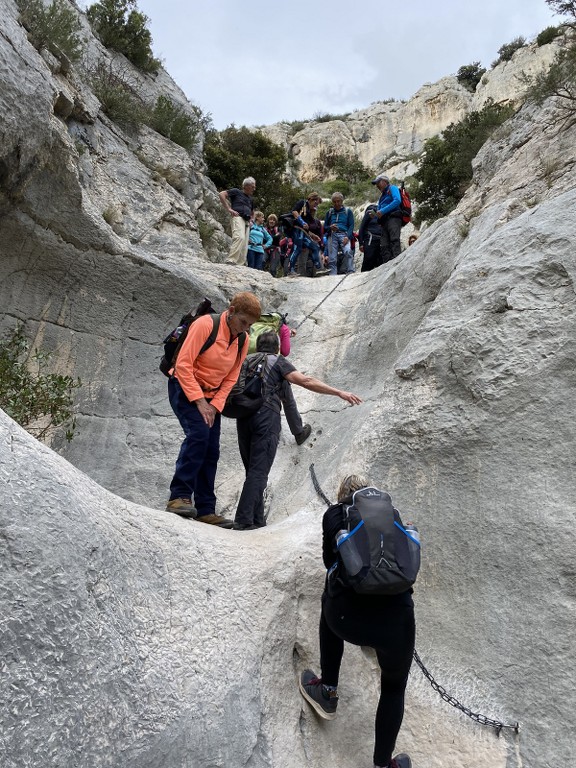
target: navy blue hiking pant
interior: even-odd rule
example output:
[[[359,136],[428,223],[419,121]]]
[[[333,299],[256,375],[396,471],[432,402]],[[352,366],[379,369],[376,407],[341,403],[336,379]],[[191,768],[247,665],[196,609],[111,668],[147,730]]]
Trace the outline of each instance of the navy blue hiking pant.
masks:
[[[220,451],[221,414],[217,413],[212,428],[207,426],[195,403],[189,401],[177,379],[170,378],[168,384],[169,399],[171,406],[179,421],[185,434],[176,463],[175,473],[170,486],[170,499],[181,498],[193,498],[199,516],[215,513],[216,499],[214,491],[215,480]]]
[[[375,744],[373,761],[376,766],[387,766],[392,758],[396,740],[404,715],[404,697],[415,644],[415,624],[413,602],[409,593],[392,597],[360,595],[349,589],[333,598],[324,593],[322,600],[322,612],[320,622],[321,681],[326,685],[337,686],[345,641],[355,645],[371,647],[375,649],[381,672],[381,692],[375,720]]]

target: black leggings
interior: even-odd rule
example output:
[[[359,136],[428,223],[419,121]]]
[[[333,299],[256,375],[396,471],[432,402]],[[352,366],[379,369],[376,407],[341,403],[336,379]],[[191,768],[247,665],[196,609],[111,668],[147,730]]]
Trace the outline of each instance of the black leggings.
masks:
[[[345,641],[357,645],[375,648],[381,672],[381,692],[375,720],[375,736],[374,763],[378,766],[387,766],[392,758],[395,742],[402,723],[404,708],[404,695],[413,654],[415,639],[415,626],[414,611],[411,596],[405,595],[389,598],[361,596],[350,591],[336,597],[330,597],[325,593],[322,600],[322,611],[320,623],[320,647],[322,683],[337,687]]]

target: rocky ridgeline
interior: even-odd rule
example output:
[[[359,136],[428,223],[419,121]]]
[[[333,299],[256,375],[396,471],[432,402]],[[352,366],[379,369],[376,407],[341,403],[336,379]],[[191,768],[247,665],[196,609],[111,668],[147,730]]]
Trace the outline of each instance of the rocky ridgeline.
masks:
[[[484,74],[474,94],[463,87],[454,76],[445,77],[434,83],[426,83],[407,101],[376,102],[367,108],[352,112],[347,119],[322,122],[308,121],[302,130],[294,133],[288,123],[277,123],[262,129],[267,136],[285,148],[291,158],[298,161],[297,175],[300,181],[307,183],[326,177],[324,173],[318,171],[317,164],[322,153],[334,153],[359,160],[366,166],[375,170],[385,170],[399,179],[416,172],[415,157],[420,154],[427,139],[439,134],[450,124],[460,122],[469,112],[482,109],[490,100],[495,103],[521,103],[526,86],[524,76],[531,76],[548,67],[558,49],[556,42],[540,47],[533,43],[516,51],[511,60],[498,65]]]
[[[398,749],[410,752],[416,768],[514,768],[572,764],[576,674],[570,660],[575,599],[574,399],[576,346],[576,126],[547,128],[554,110],[523,109],[494,135],[476,159],[473,185],[450,216],[431,225],[399,259],[372,272],[340,278],[277,280],[268,275],[215,263],[224,252],[205,253],[197,227],[217,201],[199,161],[147,129],[129,136],[104,117],[90,88],[48,54],[41,56],[28,43],[11,0],[0,0],[0,214],[0,302],[2,331],[20,319],[41,347],[53,351],[60,371],[81,377],[77,438],[57,456],[0,412],[0,664],[0,763],[6,768],[203,768],[223,766],[258,768],[358,768],[371,765],[373,717],[379,682],[374,656],[362,649],[346,648],[335,723],[319,723],[296,691],[299,671],[318,662],[317,625],[324,574],[320,556],[320,519],[324,506],[315,493],[307,467],[313,462],[324,492],[332,499],[342,473],[360,469],[390,491],[397,506],[419,525],[424,543],[423,568],[416,587],[417,649],[440,683],[472,710],[521,726],[520,735],[483,729],[441,700],[416,668],[411,675]],[[250,289],[299,326],[291,357],[299,369],[361,394],[365,404],[349,409],[340,401],[297,390],[298,405],[314,432],[302,448],[283,433],[267,494],[268,527],[256,532],[223,531],[165,514],[163,508],[181,433],[167,403],[165,380],[157,370],[160,338],[205,294],[221,305],[238,289]],[[233,422],[225,422],[217,483],[218,511],[233,513],[243,475]],[[156,80],[133,74],[152,95],[161,82],[178,92],[163,73]],[[157,169],[178,173],[177,190]],[[108,56],[92,38],[89,50]]]

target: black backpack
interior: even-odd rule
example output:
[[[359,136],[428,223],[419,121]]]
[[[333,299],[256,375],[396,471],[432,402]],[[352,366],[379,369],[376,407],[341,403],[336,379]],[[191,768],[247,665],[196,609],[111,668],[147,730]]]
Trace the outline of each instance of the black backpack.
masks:
[[[354,492],[351,505],[343,505],[343,528],[337,537],[338,567],[331,569],[328,578],[336,578],[360,594],[375,594],[392,595],[407,591],[415,582],[420,566],[420,544],[418,532],[413,525],[404,526],[397,510],[393,507],[390,495],[376,488],[368,487]]]
[[[279,222],[279,227],[284,235],[284,236],[288,237],[292,237],[295,221],[292,212],[280,215]]]
[[[269,354],[264,352],[258,352],[247,356],[242,366],[238,380],[232,389],[221,414],[227,418],[240,419],[249,417],[256,413],[263,405],[266,399],[275,389],[267,389],[267,383],[270,372],[276,362],[277,356],[272,365],[270,363]]]
[[[187,336],[190,327],[195,320],[204,315],[212,314],[213,326],[212,331],[200,350],[199,354],[203,353],[215,342],[219,328],[220,315],[215,312],[209,299],[204,297],[194,312],[190,311],[182,317],[179,324],[163,341],[164,353],[160,361],[159,368],[164,375],[169,377],[169,372],[174,366],[181,348]],[[247,334],[243,332],[237,337],[238,345],[238,355],[240,355]]]

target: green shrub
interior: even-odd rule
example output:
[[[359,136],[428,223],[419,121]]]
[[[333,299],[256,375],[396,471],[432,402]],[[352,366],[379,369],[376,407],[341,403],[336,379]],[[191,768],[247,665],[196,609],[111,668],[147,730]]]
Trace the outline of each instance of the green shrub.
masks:
[[[322,123],[327,122],[338,120],[344,121],[350,117],[350,113],[337,114],[333,114],[319,111],[314,114],[312,119],[316,122]]]
[[[253,131],[244,126],[237,128],[232,125],[222,131],[207,130],[204,148],[204,155],[207,166],[207,174],[219,190],[240,186],[243,179],[251,175],[256,179],[257,185],[254,198],[257,207],[266,213],[282,213],[290,210],[290,206],[301,196],[301,191],[285,180],[284,175],[288,158],[285,150],[259,131]]]
[[[74,380],[69,376],[41,372],[51,356],[47,353],[36,352],[30,357],[30,344],[24,334],[22,327],[18,325],[7,339],[0,341],[0,406],[7,414],[28,431],[39,439],[43,439],[49,436],[59,427],[65,428],[65,437],[69,442],[73,439],[75,428],[73,401],[73,390],[81,386],[80,379]]]
[[[478,61],[471,64],[460,67],[456,75],[458,82],[471,92],[475,92],[476,88],[482,77],[486,71],[486,69],[481,67]]]
[[[560,35],[561,31],[558,27],[553,26],[549,26],[543,30],[538,34],[536,38],[536,42],[539,47],[550,43]]]
[[[87,8],[87,17],[93,29],[106,47],[124,54],[136,67],[146,72],[156,72],[162,64],[152,55],[152,36],[147,27],[149,18],[137,10],[136,0],[101,0]]]
[[[292,136],[302,130],[305,126],[305,122],[300,120],[292,121],[287,123],[290,127],[290,135]]]
[[[491,64],[492,68],[503,62],[511,60],[515,52],[526,45],[526,38],[519,36],[507,44],[502,45],[498,51],[498,58]]]
[[[336,192],[341,192],[346,197],[350,193],[351,187],[351,183],[343,178],[337,178],[336,179],[324,182],[321,186],[321,195],[324,197],[329,197]]]
[[[191,106],[195,113],[194,117],[188,113],[183,106],[175,103],[167,97],[159,95],[151,115],[150,126],[159,133],[189,151],[193,149],[201,127],[200,119],[202,114],[198,107]]]
[[[129,131],[134,131],[151,121],[150,111],[146,106],[130,83],[129,78],[122,72],[114,71],[111,64],[101,61],[89,73],[89,78],[92,89],[102,105],[103,111],[107,115],[123,129]]]
[[[31,42],[38,50],[54,46],[64,53],[73,62],[77,61],[82,55],[84,41],[80,34],[82,27],[78,16],[64,0],[54,0],[47,6],[40,0],[17,0],[17,4],[20,14],[20,21],[27,31]]]
[[[441,136],[433,137],[425,142],[422,160],[414,178],[416,185],[410,189],[411,195],[418,204],[418,209],[414,219],[415,226],[419,226],[424,221],[431,222],[446,215],[455,208],[468,187],[473,175],[472,160],[493,131],[513,114],[513,107],[489,103],[480,111],[472,112],[459,123],[448,126]]]
[[[350,156],[342,155],[333,150],[322,149],[319,153],[314,165],[314,171],[320,175],[329,175],[334,174],[341,179],[345,179],[352,184],[357,183],[372,177],[373,172],[356,158]]]

